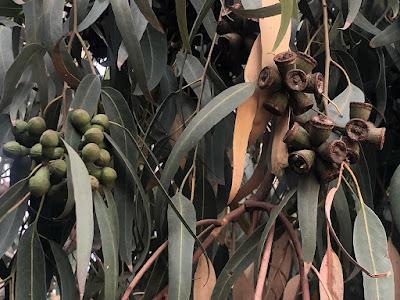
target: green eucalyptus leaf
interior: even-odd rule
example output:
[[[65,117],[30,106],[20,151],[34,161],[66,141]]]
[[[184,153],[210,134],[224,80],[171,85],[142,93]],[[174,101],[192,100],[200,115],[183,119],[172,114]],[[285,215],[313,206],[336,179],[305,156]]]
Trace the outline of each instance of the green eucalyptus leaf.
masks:
[[[61,293],[62,299],[76,299],[78,295],[78,292],[76,288],[75,279],[72,268],[67,255],[60,245],[50,240],[49,241],[50,246],[53,254],[57,269],[58,277],[58,283],[61,289]]]
[[[47,292],[45,274],[45,256],[36,227],[36,224],[32,224],[23,234],[19,244],[17,255],[16,275],[15,292],[15,300],[25,300],[29,299],[34,300],[45,300]]]
[[[64,5],[63,1],[43,0],[43,24],[44,28],[43,35],[43,43],[48,50],[52,50],[58,41],[63,35],[63,19]]]
[[[118,247],[117,232],[115,216],[111,210],[105,204],[99,192],[94,192],[94,204],[97,220],[99,226],[102,243],[102,251],[104,258],[103,262],[104,268],[104,299],[117,299],[117,291],[119,270],[118,261]]]
[[[370,42],[370,46],[374,48],[380,47],[391,44],[400,40],[400,20],[398,19],[391,24],[382,31],[374,36],[371,40]]]
[[[22,179],[13,185],[4,193],[0,197],[0,222],[4,220],[4,219],[8,215],[18,207],[18,205],[22,204],[21,200],[29,193],[29,189],[28,185],[29,177]]]
[[[195,9],[199,17],[201,14],[202,22],[202,23],[211,39],[212,40],[217,28],[217,23],[213,14],[212,10],[210,10],[214,1],[215,0],[210,0],[206,1],[202,0],[190,0],[191,3]],[[207,11],[203,12],[203,10],[207,9]],[[192,36],[192,32],[190,36],[191,38]],[[190,43],[192,40],[190,39]],[[204,13],[204,18],[203,16]]]
[[[91,117],[97,110],[98,103],[101,90],[101,85],[100,78],[95,75],[90,74],[86,75],[80,83],[70,106],[70,110],[76,109],[78,108],[86,110]],[[74,127],[69,121],[69,117],[65,129],[65,133],[64,137],[66,142],[74,149],[77,150],[81,139],[81,135]]]
[[[157,17],[151,7],[151,1],[147,0],[134,0],[137,6],[143,15],[152,26],[160,32],[164,32],[163,31],[162,27],[158,20]]]
[[[373,278],[364,273],[363,274],[364,298],[367,300],[394,299],[394,278],[392,270],[392,266],[388,256],[388,252],[387,239],[384,227],[379,219],[373,211],[369,207],[364,204],[362,204],[357,214],[354,225],[353,241],[355,256],[358,263],[367,269],[370,273],[374,274],[387,273],[387,277]]]
[[[135,77],[141,90],[148,101],[152,101],[152,98],[150,94],[149,89],[147,85],[145,71],[145,67],[143,55],[139,42],[138,38],[135,33],[131,28],[135,27],[134,26],[134,21],[129,5],[128,0],[111,0],[112,8],[115,15],[115,19],[116,23],[128,52],[129,56],[128,58],[132,65],[135,73]]]
[[[187,22],[186,5],[186,0],[175,0],[176,14],[178,25],[179,30],[183,45],[184,50],[190,50],[189,37]]]
[[[96,21],[103,13],[107,8],[109,6],[110,2],[109,0],[95,0],[95,1],[91,9],[84,19],[81,22],[78,26],[78,31],[80,32],[86,29],[96,22]]]
[[[16,210],[9,213],[0,223],[0,237],[1,235],[0,244],[0,256],[1,258],[4,254],[10,247],[18,235],[21,224],[22,225],[23,221],[27,208],[27,204],[23,202]]]
[[[280,26],[275,42],[274,41],[273,52],[279,46],[283,39],[286,33],[289,28],[290,21],[293,13],[293,1],[296,1],[294,0],[282,0],[280,1],[281,7],[281,21]]]
[[[73,200],[75,204],[76,222],[76,241],[77,245],[76,262],[77,260],[76,274],[80,296],[83,296],[90,258],[93,240],[94,230],[93,205],[92,192],[88,171],[83,161],[71,146],[67,142],[63,140],[65,146],[68,154],[67,165],[68,191],[68,198]]]
[[[36,43],[43,44],[44,24],[43,19],[44,21],[44,1],[31,0],[26,2],[23,6],[23,10],[25,18],[25,24],[27,41],[30,43]]]
[[[2,96],[0,100],[0,112],[3,112],[11,103],[14,95],[16,91],[16,87],[21,76],[31,61],[38,56],[43,56],[45,53],[45,49],[41,45],[37,44],[27,44],[22,50],[15,60],[9,68],[5,76],[4,81],[4,88]]]
[[[223,300],[227,299],[230,291],[235,282],[244,271],[252,263],[257,252],[258,243],[260,239],[262,233],[265,226],[259,226],[239,247],[233,254],[222,270],[216,282],[212,295],[211,300]]]
[[[333,206],[335,210],[336,217],[339,228],[339,237],[342,244],[345,249],[346,249],[348,253],[352,253],[352,224],[351,220],[349,207],[347,199],[342,186],[340,186],[337,191],[334,197]]]
[[[169,243],[168,248],[168,257],[169,283],[168,294],[169,298],[182,300],[190,298],[192,279],[192,260],[193,256],[194,240],[190,233],[185,227],[177,216],[174,210],[169,207],[167,212],[168,222],[168,239]],[[190,200],[178,192],[172,199],[171,199],[177,209],[193,232],[195,232],[196,226],[196,215],[194,207]]]
[[[15,3],[14,1],[10,0],[0,0],[0,16],[14,17],[19,15],[22,11],[22,6]]]
[[[1,59],[0,60],[0,96],[3,92],[4,87],[3,83],[7,71],[10,67],[12,64],[14,60],[12,48],[12,29],[9,28],[5,26],[0,26],[0,43],[2,47],[0,54]]]
[[[388,4],[391,9],[392,9],[393,13],[393,18],[396,18],[399,12],[399,1],[397,0],[388,0]]]
[[[343,29],[347,29],[353,22],[357,15],[360,9],[362,2],[362,0],[352,0],[347,2],[348,4],[348,13]]]
[[[299,176],[297,195],[297,210],[301,235],[303,258],[306,262],[313,262],[316,248],[317,217],[318,197],[320,188],[320,184],[313,174],[306,176]]]
[[[269,6],[257,8],[249,9],[243,9],[231,8],[232,12],[242,17],[247,18],[263,18],[270,17],[281,14],[281,5],[282,4],[278,3]]]
[[[394,223],[399,231],[400,231],[400,165],[399,165],[392,176],[388,190],[388,195],[391,207],[391,211]]]

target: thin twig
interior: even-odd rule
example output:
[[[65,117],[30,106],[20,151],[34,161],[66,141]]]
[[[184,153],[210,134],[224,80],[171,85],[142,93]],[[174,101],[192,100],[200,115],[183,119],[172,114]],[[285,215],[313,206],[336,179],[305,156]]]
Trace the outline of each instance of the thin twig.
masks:
[[[332,104],[338,113],[340,117],[343,117],[343,115],[340,110],[336,103],[335,103],[324,93],[321,94],[323,98],[324,98],[331,104]]]
[[[314,40],[317,36],[320,31],[323,27],[324,26],[320,26],[314,33],[310,39],[306,48],[304,51],[304,52],[308,54],[309,51],[312,43],[313,43]]]
[[[329,33],[328,12],[327,0],[321,0],[322,4],[323,12],[323,25],[324,31],[325,61],[325,65],[324,86],[324,94],[328,95],[329,87],[329,71],[331,58],[330,51]],[[328,103],[326,99],[323,99],[323,103],[325,112],[326,114],[328,110]]]
[[[351,81],[349,76],[345,69],[338,63],[332,59],[330,59],[331,63],[341,70],[341,71],[344,75],[347,81],[348,85],[351,85]]]

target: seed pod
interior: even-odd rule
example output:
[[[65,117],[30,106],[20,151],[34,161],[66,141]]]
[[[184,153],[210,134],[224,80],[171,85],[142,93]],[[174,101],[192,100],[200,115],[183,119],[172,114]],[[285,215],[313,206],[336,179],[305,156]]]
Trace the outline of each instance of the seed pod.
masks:
[[[15,135],[19,135],[27,131],[28,127],[28,123],[23,120],[16,120],[13,129],[13,134]]]
[[[88,124],[83,127],[79,129],[79,131],[82,135],[87,131],[92,128],[92,126],[90,123]]]
[[[267,90],[267,91],[272,93],[277,91],[281,89],[282,87],[282,81],[280,75],[276,69],[272,67],[268,66],[265,66],[261,71],[259,75],[258,82],[258,87],[262,90]]]
[[[26,131],[21,134],[16,135],[16,140],[22,145],[26,147],[31,147],[37,143],[39,142],[39,136],[32,135],[27,131]]]
[[[347,156],[346,158],[349,163],[352,164],[356,163],[358,160],[360,156],[360,147],[358,143],[359,142],[352,141],[349,137],[345,136],[343,136],[342,139],[342,141],[346,144]]]
[[[293,113],[296,115],[300,115],[306,112],[312,108],[314,104],[311,98],[306,94],[302,92],[292,92],[291,95],[291,104],[293,109]]]
[[[311,56],[303,52],[297,52],[296,64],[296,68],[299,69],[303,70],[306,74],[310,74],[312,71],[317,65],[317,61]]]
[[[315,152],[311,150],[304,149],[302,150],[296,151],[289,154],[288,162],[291,169],[298,174],[305,174],[309,173],[311,169],[315,159]]]
[[[107,147],[106,143],[104,141],[98,144],[98,145],[100,149],[106,149]]]
[[[93,143],[98,144],[104,141],[104,135],[103,133],[100,129],[96,128],[92,128],[87,131],[84,133],[85,142],[89,143]]]
[[[83,128],[90,123],[90,116],[87,111],[86,111],[82,109],[76,109],[69,113],[70,117],[70,120],[72,124],[75,128],[79,130]]]
[[[361,119],[365,121],[368,121],[369,118],[373,107],[371,104],[363,102],[350,102],[350,119]]]
[[[285,78],[286,75],[288,71],[294,69],[295,67],[296,60],[297,56],[295,52],[289,51],[285,51],[274,56],[274,61],[282,77]]]
[[[116,171],[112,168],[108,167],[104,167],[102,171],[101,177],[100,180],[103,185],[111,187],[113,186],[116,179],[117,179],[117,175]]]
[[[107,150],[103,149],[100,149],[99,156],[95,163],[99,166],[103,166],[101,167],[107,166],[110,162],[111,158],[110,154]]]
[[[35,160],[39,160],[42,156],[42,144],[38,143],[37,142],[30,150],[30,157]]]
[[[323,93],[324,83],[324,77],[321,73],[317,72],[317,73],[307,75],[307,86],[304,91],[304,92],[309,93],[313,93],[317,95],[321,95]]]
[[[334,123],[329,119],[328,118],[321,115],[317,115],[317,116],[312,117],[310,121],[310,132],[309,130],[311,142],[314,146],[318,146],[320,145],[327,140],[331,133],[333,128],[334,128]]]
[[[308,133],[299,123],[295,122],[292,126],[287,132],[283,140],[284,142],[292,147],[297,150],[307,149],[311,147],[310,137]]]
[[[89,162],[93,162],[99,159],[100,153],[100,149],[97,144],[93,143],[88,143],[90,144],[85,145],[82,150],[82,156],[83,160]]]
[[[50,147],[44,148],[43,146],[42,151],[42,156],[47,159],[51,160],[60,159],[64,154],[64,149],[61,147]]]
[[[102,125],[94,124],[89,127],[91,128],[96,128],[102,131],[103,133],[105,130],[105,129]]]
[[[321,158],[327,161],[332,163],[341,164],[347,157],[347,149],[346,145],[343,141],[339,140],[334,140],[330,141],[326,141],[319,146],[317,150],[317,152]]]
[[[26,156],[30,153],[30,149],[22,145],[21,144],[21,149],[20,156]]]
[[[386,127],[378,128],[373,124],[374,123],[368,122],[368,130],[369,128],[367,141],[373,144],[380,150],[382,150],[384,145],[385,139],[385,137]]]
[[[99,180],[95,177],[91,175],[89,175],[91,186],[92,190],[96,191],[97,190],[99,189],[100,185]]]
[[[14,141],[12,141],[5,143],[3,146],[3,154],[7,157],[12,158],[16,158],[21,156],[22,149],[20,148],[22,147],[18,142]]]
[[[359,142],[364,141],[368,139],[369,129],[368,123],[362,119],[352,119],[346,124],[345,129],[348,137],[354,141],[358,141]]]
[[[66,162],[65,161],[61,159],[56,159],[58,160],[53,160],[49,162],[49,170],[52,175],[54,175],[59,178],[62,178],[66,176],[67,168]]]
[[[36,172],[34,176],[32,176],[29,180],[29,188],[32,195],[36,197],[40,197],[44,195],[49,190],[50,186],[50,175],[49,170],[47,166],[43,166]]]
[[[282,92],[277,92],[272,95],[264,100],[263,107],[268,111],[275,115],[282,116],[286,110],[288,103],[288,97],[286,93]]]
[[[102,172],[102,168],[101,168],[97,166],[93,163],[87,163],[86,165],[87,171],[88,169],[89,174],[97,178],[98,179],[102,178],[101,177]]]
[[[40,136],[46,129],[46,125],[45,120],[41,117],[32,117],[28,122],[28,132],[33,135]]]
[[[307,74],[303,71],[299,69],[293,69],[289,71],[288,71],[285,77],[285,83],[288,88],[293,91],[300,91],[300,92],[305,90],[308,84],[308,79]]]
[[[98,114],[94,116],[91,121],[91,124],[101,125],[103,128],[107,130],[109,127],[109,118],[104,114]]]
[[[320,159],[317,159],[315,164],[316,166],[316,172],[319,179],[322,183],[328,183],[335,179],[339,176],[340,170],[336,165],[325,161]]]
[[[41,143],[43,147],[54,147],[58,146],[59,142],[59,137],[57,132],[53,130],[50,129],[43,132],[40,138],[40,143]]]

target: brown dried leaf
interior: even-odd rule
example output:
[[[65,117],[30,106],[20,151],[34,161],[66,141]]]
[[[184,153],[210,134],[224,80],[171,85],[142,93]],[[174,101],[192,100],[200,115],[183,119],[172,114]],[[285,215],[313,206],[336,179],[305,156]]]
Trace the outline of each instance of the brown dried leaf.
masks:
[[[270,265],[270,269],[267,280],[264,299],[272,300],[276,299],[280,299],[285,289],[291,267],[293,254],[293,250],[287,233],[284,233],[278,240],[273,243],[272,255]]]
[[[344,289],[344,285],[342,267],[339,259],[335,252],[331,249],[330,243],[328,243],[328,247],[321,264],[320,273],[320,280],[321,280],[319,289],[320,291],[320,300],[327,300],[331,298],[328,295],[324,289],[327,288],[333,300],[338,300],[343,299]]]
[[[395,290],[395,300],[400,300],[400,257],[399,253],[393,244],[392,240],[390,238],[388,241],[388,252],[390,260],[392,264],[393,274],[394,274]]]
[[[233,300],[252,299],[254,298],[254,264],[251,264],[241,275],[237,280],[234,285],[232,293],[233,297]]]
[[[193,294],[193,300],[210,300],[216,281],[216,275],[211,261],[202,254],[199,259],[196,271],[194,275]],[[208,261],[208,267],[207,264],[207,259]]]
[[[286,143],[283,142],[284,137],[289,128],[289,113],[287,110],[286,116],[278,117],[275,123],[273,135],[272,147],[271,156],[271,172],[275,175],[279,177],[283,176],[283,171],[288,165],[288,149]]]
[[[282,300],[296,300],[300,297],[298,297],[300,285],[300,275],[296,275],[289,280],[286,286],[284,291]],[[267,298],[266,298],[264,299],[269,299]]]

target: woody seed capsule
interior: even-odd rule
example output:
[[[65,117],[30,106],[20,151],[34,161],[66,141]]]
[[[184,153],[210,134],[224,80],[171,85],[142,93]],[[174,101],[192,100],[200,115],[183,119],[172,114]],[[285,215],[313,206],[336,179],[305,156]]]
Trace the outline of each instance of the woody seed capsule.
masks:
[[[311,98],[306,94],[302,92],[292,92],[291,95],[291,104],[293,109],[293,113],[296,115],[300,115],[306,112],[312,108],[313,106],[313,102]]]
[[[261,90],[265,90],[266,89],[270,92],[274,92],[279,90],[282,86],[282,83],[280,75],[276,69],[272,67],[266,66],[261,71],[259,75],[258,82],[258,86]]]
[[[305,149],[304,149],[302,150],[301,150],[290,153],[288,160],[290,166],[292,170],[298,174],[308,174],[311,169],[315,159],[315,155],[314,151]]]
[[[372,110],[372,105],[368,103],[360,102],[351,102],[350,105],[350,118],[352,119],[356,118],[361,119],[365,121],[368,121],[369,118]]]
[[[334,163],[340,164],[346,159],[347,155],[347,149],[346,145],[343,141],[339,140],[335,140],[331,141],[327,141],[323,143],[318,147],[317,151],[320,156],[320,157],[329,162]]]
[[[369,131],[368,132],[368,139],[367,137],[368,142],[372,143],[373,144],[381,151],[384,145],[386,128],[385,127],[379,128],[376,127],[373,123],[369,122],[367,122]]]
[[[342,141],[346,144],[347,156],[346,158],[349,163],[352,164],[356,163],[358,161],[360,154],[360,147],[358,143],[359,142],[352,141],[349,137],[345,136],[343,136],[342,139]]]
[[[296,58],[297,57],[296,53],[295,53],[291,51],[285,51],[274,56],[274,61],[282,77],[285,77],[287,72],[290,70],[295,68]]]
[[[288,130],[283,140],[284,142],[285,143],[298,150],[306,149],[311,147],[310,137],[308,133],[299,123],[295,122],[292,127]]]
[[[293,91],[304,91],[308,84],[307,79],[308,81],[307,75],[305,72],[299,69],[292,69],[286,73],[285,80],[287,87]]]
[[[265,109],[275,115],[282,116],[286,110],[288,103],[288,97],[286,93],[280,92],[276,92],[276,93],[265,99],[264,103],[263,104],[264,109]]]
[[[310,121],[310,132],[309,130],[311,142],[314,146],[318,146],[320,145],[327,140],[331,133],[333,128],[334,128],[334,124],[331,120],[326,117],[321,115],[317,115],[317,116],[312,117]]]
[[[307,86],[304,91],[304,92],[309,93],[313,93],[317,95],[321,95],[323,93],[324,83],[324,77],[321,73],[317,72],[317,73],[307,75]]]
[[[366,121],[365,120],[356,118],[358,119],[352,119],[346,124],[345,128],[347,135],[351,140],[360,142],[368,139],[369,131],[369,127]]]

